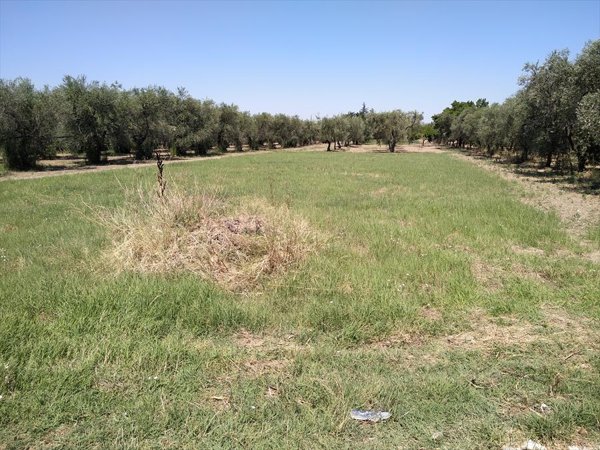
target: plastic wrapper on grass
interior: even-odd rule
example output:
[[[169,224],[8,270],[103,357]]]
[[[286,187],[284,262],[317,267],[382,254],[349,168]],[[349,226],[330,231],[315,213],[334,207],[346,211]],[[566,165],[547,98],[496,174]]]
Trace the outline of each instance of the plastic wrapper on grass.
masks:
[[[215,282],[228,290],[237,291],[249,290],[257,286],[268,277],[280,275],[299,263],[315,250],[320,239],[318,233],[303,219],[293,214],[286,206],[273,206],[265,201],[252,199],[242,206],[234,206],[221,200],[214,195],[189,193],[177,189],[168,191],[163,198],[142,191],[130,196],[124,207],[111,211],[104,211],[101,221],[108,226],[114,237],[112,246],[106,254],[119,269],[150,273],[190,272]]]
[[[384,411],[357,410],[351,410],[350,414],[351,418],[358,421],[375,423],[387,420],[391,417],[391,413]]]

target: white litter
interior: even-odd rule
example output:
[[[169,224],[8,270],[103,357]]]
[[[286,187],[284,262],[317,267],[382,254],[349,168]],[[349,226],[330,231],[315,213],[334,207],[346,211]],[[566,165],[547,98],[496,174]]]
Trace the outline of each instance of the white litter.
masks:
[[[391,417],[391,413],[383,411],[374,411],[356,410],[352,410],[350,414],[351,418],[355,420],[362,421],[366,421],[375,423],[381,421],[385,421]]]

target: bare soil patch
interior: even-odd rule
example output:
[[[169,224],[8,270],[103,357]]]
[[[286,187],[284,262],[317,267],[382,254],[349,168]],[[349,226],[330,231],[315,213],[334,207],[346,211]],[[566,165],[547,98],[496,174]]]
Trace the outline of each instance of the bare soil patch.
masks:
[[[471,272],[474,279],[490,293],[497,292],[503,288],[503,279],[508,277],[517,275],[521,278],[527,279],[539,283],[552,283],[551,279],[545,274],[519,262],[512,262],[509,269],[495,265],[491,262],[485,261],[478,257],[474,257],[471,266]],[[539,255],[538,251],[532,254]]]
[[[426,344],[427,340],[424,336],[414,333],[402,331],[393,333],[384,339],[375,341],[369,344],[369,348],[376,349],[381,349],[403,347],[417,347]]]
[[[290,361],[286,359],[273,359],[269,360],[259,359],[254,360],[250,360],[244,363],[244,368],[247,375],[253,377],[259,377],[263,376],[267,374],[279,374],[284,372],[287,367],[290,363]]]
[[[265,339],[244,329],[237,333],[235,337],[235,341],[237,345],[246,348],[258,348],[263,347],[265,343]]]

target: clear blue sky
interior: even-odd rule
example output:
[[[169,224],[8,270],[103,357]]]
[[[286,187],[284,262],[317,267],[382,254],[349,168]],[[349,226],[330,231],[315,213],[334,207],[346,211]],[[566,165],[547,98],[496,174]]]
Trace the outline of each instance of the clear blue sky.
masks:
[[[574,57],[588,40],[600,39],[600,1],[473,1],[303,2],[101,1],[0,1],[0,78],[28,77],[37,85],[59,85],[64,75],[86,74],[90,80],[119,81],[127,88],[157,84],[173,90],[184,85],[195,97],[236,104],[246,111],[297,114],[305,118],[357,110],[363,102],[377,110],[399,109],[423,111],[427,118],[445,107],[454,99],[467,100],[481,97],[500,102],[518,89],[517,79],[525,62],[543,60],[551,50],[569,48]]]

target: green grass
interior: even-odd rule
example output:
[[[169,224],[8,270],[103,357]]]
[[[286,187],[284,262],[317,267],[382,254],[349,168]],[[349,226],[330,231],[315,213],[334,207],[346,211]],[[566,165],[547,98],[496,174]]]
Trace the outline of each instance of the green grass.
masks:
[[[95,261],[112,242],[106,230],[89,218],[90,208],[115,208],[125,202],[123,187],[152,186],[156,177],[152,167],[0,183],[0,448],[86,448],[98,443],[100,448],[351,448],[495,448],[527,437],[545,443],[600,443],[600,351],[596,332],[600,319],[599,267],[581,257],[585,251],[567,235],[557,218],[521,204],[514,186],[451,156],[434,154],[280,153],[168,165],[165,173],[178,186],[217,189],[232,204],[253,197],[288,206],[328,236],[328,244],[296,270],[247,295],[230,294],[189,274],[154,276],[126,273],[116,276]],[[393,413],[389,422],[366,427],[349,419],[350,408],[383,408]],[[541,402],[552,407],[549,415],[536,412]]]
[[[600,246],[600,226],[595,226],[597,227],[591,227],[588,234],[589,239],[593,242],[594,242]]]

